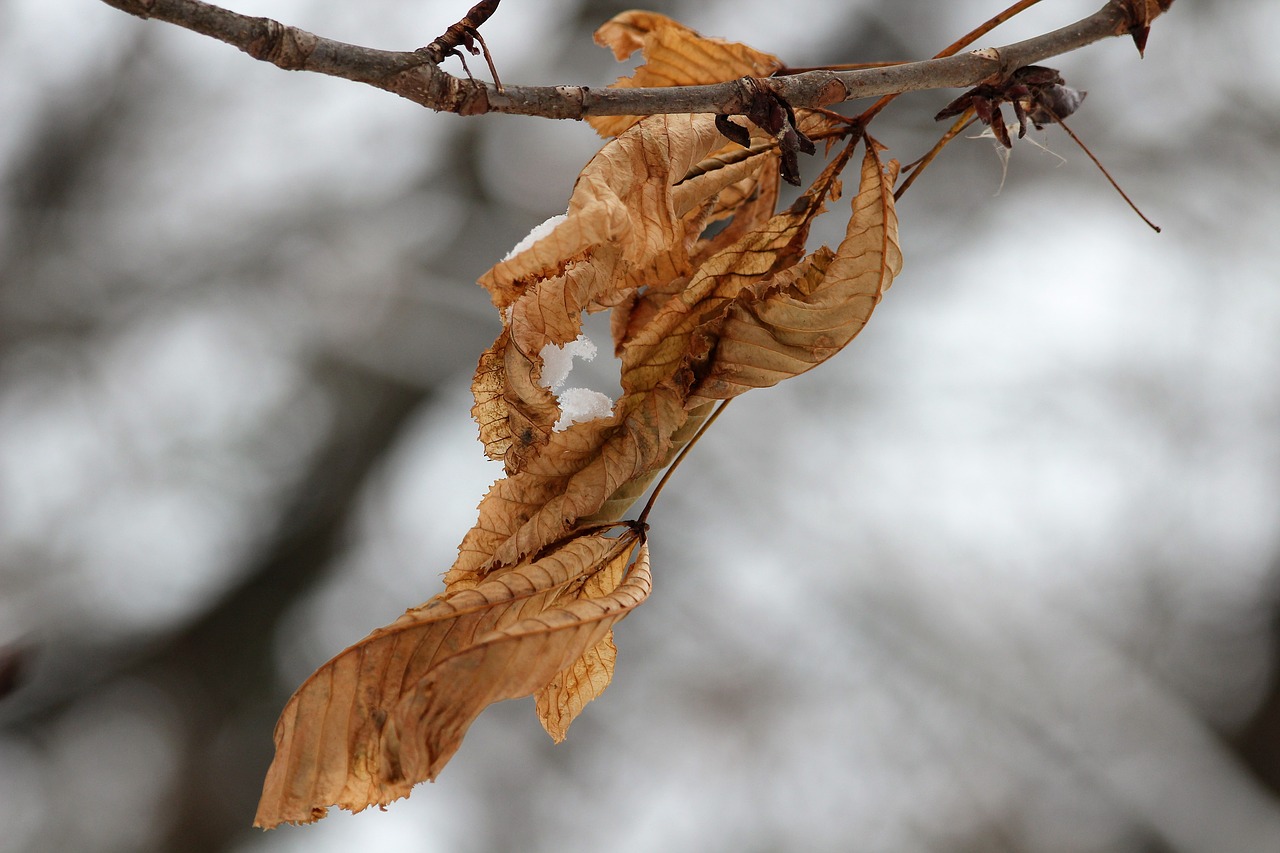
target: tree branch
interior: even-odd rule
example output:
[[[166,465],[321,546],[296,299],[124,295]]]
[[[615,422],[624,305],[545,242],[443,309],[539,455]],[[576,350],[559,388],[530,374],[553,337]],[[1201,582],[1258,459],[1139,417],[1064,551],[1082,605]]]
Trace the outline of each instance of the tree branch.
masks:
[[[162,20],[230,44],[258,59],[288,70],[303,70],[349,79],[388,91],[433,110],[468,115],[492,112],[577,120],[588,116],[687,113],[742,114],[748,105],[752,90],[740,80],[712,85],[656,88],[592,88],[584,86],[505,86],[502,91],[484,82],[451,76],[421,53],[378,50],[331,40],[266,18],[246,16],[199,0],[102,0],[108,5],[142,18]],[[939,88],[968,87],[1005,76],[1014,70],[1113,36],[1136,34],[1169,4],[1155,0],[1111,0],[1097,12],[1073,24],[1018,43],[947,57],[884,67],[841,71],[819,70],[758,81],[795,107],[818,107],[855,99]]]

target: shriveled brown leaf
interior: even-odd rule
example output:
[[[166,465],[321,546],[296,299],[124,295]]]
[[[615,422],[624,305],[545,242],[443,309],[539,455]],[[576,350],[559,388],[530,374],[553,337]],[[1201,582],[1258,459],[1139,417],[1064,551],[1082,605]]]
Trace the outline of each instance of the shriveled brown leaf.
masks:
[[[625,293],[637,289],[635,282],[675,277],[690,268],[688,231],[701,228],[687,208],[678,208],[672,187],[681,182],[691,166],[721,141],[710,120],[684,116],[646,124],[607,146],[582,170],[564,221],[525,250],[496,265],[480,279],[504,314],[504,332],[482,357],[473,384],[474,412],[487,455],[504,461],[509,475],[522,470],[529,455],[546,445],[560,413],[553,395],[541,385],[541,349],[549,344],[562,345],[579,335],[582,310],[623,300]],[[735,171],[716,185],[713,180],[700,185],[711,195],[740,177]]]
[[[697,227],[689,229],[689,233],[701,235],[707,227],[731,217],[731,222],[709,236],[699,236],[689,249],[691,266],[696,269],[712,256],[744,235],[758,228],[772,216],[777,202],[779,186],[778,154],[772,143],[762,143],[750,150],[738,148],[719,152],[696,165],[677,189],[681,194],[681,200],[695,190],[703,175],[721,169],[730,170],[719,176],[721,181],[736,174],[744,174],[742,179],[726,185],[721,191],[702,202],[696,219]],[[654,281],[642,289],[634,290],[612,310],[611,327],[616,353],[621,350],[671,296],[682,291],[688,285],[688,278],[683,276],[669,281]]]
[[[331,805],[354,811],[406,796],[413,784],[435,774],[453,751],[470,721],[489,703],[510,694],[513,677],[522,685],[543,679],[518,695],[526,695],[548,683],[558,671],[594,647],[616,619],[645,597],[649,584],[647,556],[630,587],[621,581],[638,535],[629,531],[617,539],[597,533],[577,537],[536,560],[514,566],[473,589],[441,595],[374,632],[318,669],[297,691],[283,710],[275,732],[276,754],[266,778],[255,824],[267,828],[286,822],[310,822],[323,816]],[[400,743],[386,735],[389,722],[400,739],[410,732],[433,756],[430,773],[408,774],[399,760]],[[514,673],[466,672],[467,666],[449,662],[477,647],[489,648],[480,657],[493,661],[506,654]],[[451,720],[449,729],[430,730],[418,719],[401,718],[404,710],[428,695],[436,717]],[[563,662],[549,672],[544,662],[515,676],[514,671],[553,647]],[[589,579],[599,572],[610,589],[592,601],[578,602],[582,592],[603,590]],[[548,632],[558,634],[554,643],[538,636]]]
[[[594,37],[597,44],[611,49],[619,61],[625,60],[637,50],[642,50],[645,61],[632,76],[621,78],[610,86],[616,88],[700,85],[722,82],[746,76],[767,77],[784,66],[777,57],[742,44],[717,38],[708,38],[661,14],[635,10],[621,13],[597,29]],[[617,136],[639,120],[634,116],[588,117],[588,121],[602,137]]]
[[[588,703],[598,697],[611,682],[617,657],[617,649],[610,630],[601,640],[565,669],[556,675],[550,683],[539,690],[535,697],[538,717],[548,733],[558,744],[565,739],[570,725]]]
[[[480,504],[478,521],[459,546],[459,557],[444,579],[449,590],[478,584],[495,568],[514,563],[563,537],[582,519],[605,520],[599,513],[613,495],[630,482],[655,470],[668,460],[673,436],[688,419],[681,391],[668,382],[638,394],[625,395],[616,405],[613,417],[575,424],[560,432],[553,433],[547,445],[518,472],[494,483]]]
[[[546,443],[560,412],[554,394],[540,383],[540,364],[511,345],[509,332],[504,330],[492,347],[482,354],[472,386],[475,403],[470,412],[479,426],[481,440],[488,458],[503,461],[509,474],[518,471],[527,455]]]
[[[556,317],[570,317],[604,295],[603,305],[613,304],[606,295],[623,288],[668,280],[689,271],[688,248],[691,223],[684,220],[703,201],[745,176],[737,171],[720,176],[718,168],[700,175],[696,193],[689,188],[679,191],[680,205],[677,210],[675,187],[683,182],[693,167],[727,144],[710,116],[676,115],[650,117],[603,147],[581,171],[571,196],[565,220],[522,252],[497,264],[479,279],[499,309],[507,308],[534,286],[548,290],[546,283],[585,262],[594,271],[585,287],[577,284],[558,288],[572,295],[554,308]],[[536,310],[528,310],[531,327],[540,328]],[[605,249],[617,250],[617,257],[600,257]]]
[[[446,578],[450,584],[475,582],[494,565],[508,564],[562,537],[578,519],[599,514],[605,505],[626,506],[612,499],[627,483],[651,474],[668,456],[669,438],[688,417],[679,399],[689,381],[668,375],[667,390],[651,399],[624,396],[615,406],[614,417],[552,432],[559,410],[539,383],[542,347],[562,344],[578,335],[582,310],[621,302],[629,312],[642,288],[652,302],[680,290],[702,257],[725,239],[699,240],[711,216],[733,216],[735,203],[744,209],[743,219],[728,226],[729,236],[762,222],[776,195],[777,155],[771,151],[752,151],[744,157],[724,156],[726,147],[710,116],[653,116],[603,147],[579,176],[565,220],[525,250],[499,264],[481,279],[504,312],[504,333],[482,359],[474,384],[476,417],[487,454],[505,461],[509,477],[495,485],[482,503],[476,527],[463,542],[458,563]],[[643,389],[647,395],[663,383],[663,376],[653,376]]]
[[[634,562],[617,588],[603,597],[557,601],[555,607],[502,630],[488,633],[466,650],[443,661],[403,696],[388,721],[382,737],[383,756],[405,792],[415,781],[434,778],[457,749],[467,728],[484,707],[498,701],[531,695],[574,666],[587,651],[597,647],[618,621],[647,598],[651,585],[647,543],[641,542]]]
[[[622,385],[625,390],[638,393],[673,376],[685,376],[686,387],[694,381],[691,371],[695,359],[706,355],[714,342],[712,324],[719,320],[732,301],[764,280],[789,268],[802,256],[804,241],[813,218],[821,211],[826,189],[812,190],[789,208],[706,260],[686,285],[658,308],[629,341],[622,354]],[[836,186],[833,174],[826,188]]]
[[[859,192],[852,198],[852,214],[845,237],[834,253],[823,248],[784,274],[758,288],[747,290],[728,308],[724,321],[715,329],[715,356],[691,398],[692,403],[729,398],[754,387],[765,387],[808,370],[835,354],[857,336],[903,264],[892,191],[897,172],[896,160],[883,168],[874,143],[869,144],[862,163]]]
[[[535,695],[538,718],[548,733],[558,743],[564,740],[570,725],[588,703],[598,697],[611,682],[617,657],[617,649],[610,630],[593,646],[585,651],[582,656],[560,672]],[[557,600],[557,604],[570,600],[592,600],[606,598],[614,592],[622,582],[627,568],[625,561],[612,561],[563,593]]]
[[[709,404],[689,409],[682,425],[671,434],[666,453],[648,471],[625,482],[614,491],[600,508],[590,515],[579,520],[579,524],[586,525],[610,522],[623,518],[627,511],[647,490],[660,473],[669,466],[674,459],[696,435],[713,412],[714,406]]]
[[[406,796],[415,783],[436,777],[482,709],[503,699],[535,695],[539,720],[558,742],[583,708],[609,685],[616,659],[612,627],[647,596],[650,583],[648,550],[635,524],[613,539],[596,526],[618,520],[705,423],[715,402],[809,369],[847,343],[858,331],[902,264],[891,194],[895,170],[883,171],[872,146],[864,160],[852,220],[840,247],[804,254],[811,221],[839,194],[839,173],[853,149],[842,152],[797,202],[778,214],[779,158],[776,140],[753,125],[729,143],[709,115],[607,120],[596,129],[617,135],[583,168],[562,222],[480,278],[503,317],[503,331],[478,364],[473,411],[487,455],[504,461],[508,475],[490,488],[446,578],[446,591],[338,655],[304,683],[285,708],[276,729],[277,754],[266,779],[257,824],[315,821],[331,805],[357,810]],[[629,11],[602,27],[596,38],[622,57],[642,48],[646,61],[622,86],[689,85],[771,73],[782,65],[775,57],[729,42],[705,38],[661,15]],[[622,362],[623,395],[609,416],[555,430],[560,408],[542,378],[544,348],[577,338],[584,312],[611,309],[615,349]],[[796,122],[806,135],[832,140],[844,132],[846,120],[830,112],[798,110]]]
[[[699,410],[699,422],[710,410],[687,403],[687,390],[695,379],[689,365],[708,345],[697,335],[743,291],[800,256],[807,227],[822,205],[819,197],[809,203],[796,205],[706,261],[689,282],[670,295],[622,349],[624,395],[610,421],[578,424],[552,437],[546,446],[518,473],[494,484],[481,505],[479,521],[460,546],[460,557],[446,578],[448,585],[474,583],[495,566],[511,562],[562,536],[579,520],[608,521],[618,517],[691,435],[689,409]]]

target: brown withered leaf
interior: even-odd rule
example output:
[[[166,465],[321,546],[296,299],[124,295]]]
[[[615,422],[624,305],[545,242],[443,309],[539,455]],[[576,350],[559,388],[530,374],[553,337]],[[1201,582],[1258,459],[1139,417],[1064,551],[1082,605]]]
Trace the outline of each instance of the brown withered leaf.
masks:
[[[617,657],[617,649],[610,630],[593,646],[569,666],[561,671],[535,695],[537,714],[545,729],[557,743],[563,741],[572,722],[589,702],[598,697],[611,682]],[[624,580],[624,573],[627,569],[626,561],[616,560],[607,564],[598,571],[586,577],[562,594],[561,599],[596,600],[609,597]]]
[[[683,393],[669,382],[639,393],[624,395],[614,407],[614,416],[576,424],[553,434],[540,453],[529,459],[525,468],[494,483],[480,504],[478,521],[460,543],[458,560],[445,576],[447,590],[461,589],[478,584],[494,569],[515,563],[565,536],[580,520],[609,521],[599,513],[612,496],[632,481],[655,470],[670,458],[672,438],[689,417],[683,405]]]
[[[876,144],[869,141],[862,164],[859,190],[852,200],[852,215],[843,241],[833,254],[824,247],[793,268],[758,287],[747,290],[729,306],[724,319],[715,330],[714,357],[690,399],[692,403],[731,398],[751,388],[768,386],[806,371],[834,355],[857,335],[903,265],[893,195],[898,163],[892,161],[887,169],[880,164]]]
[[[614,524],[706,422],[716,402],[808,370],[856,336],[901,265],[892,193],[897,163],[884,170],[869,139],[850,223],[840,247],[805,254],[810,223],[840,194],[839,174],[855,150],[847,146],[793,205],[778,213],[780,157],[776,140],[754,125],[726,140],[709,114],[602,120],[596,130],[614,136],[579,174],[564,219],[480,278],[502,317],[502,333],[478,361],[472,410],[487,455],[503,461],[508,475],[490,487],[445,579],[446,591],[374,632],[318,669],[290,699],[276,728],[276,755],[264,784],[256,825],[314,821],[333,805],[356,811],[406,796],[415,783],[436,777],[482,709],[499,700],[534,695],[540,722],[557,742],[586,705],[608,687],[617,660],[612,627],[648,596],[649,558],[640,523]],[[703,37],[661,15],[628,11],[602,27],[596,38],[621,58],[642,48],[646,62],[620,86],[690,85],[772,73],[781,62],[743,45]],[[542,351],[577,338],[584,313],[609,309],[623,392],[609,416],[555,430],[560,405],[542,382]],[[847,120],[827,112],[798,110],[795,127],[812,138],[833,140],[847,130]]]
[[[535,695],[538,718],[557,744],[565,739],[570,725],[586,704],[599,696],[611,681],[617,657],[617,650],[611,630],[595,645],[568,667],[559,673]]]
[[[754,227],[727,247],[719,239],[698,240],[723,191],[730,190],[746,205],[748,198],[737,184],[747,179],[759,182],[764,160],[704,156],[715,143],[711,117],[657,116],[644,120],[605,147],[593,163],[613,157],[632,165],[639,152],[660,153],[661,174],[676,181],[653,181],[629,194],[589,166],[574,191],[595,199],[581,209],[602,209],[607,198],[651,211],[630,229],[652,238],[687,242],[642,254],[645,264],[608,272],[620,291],[636,294],[617,310],[626,319],[613,325],[623,365],[623,398],[616,403],[613,418],[576,425],[561,433],[552,433],[491,489],[482,502],[477,523],[462,541],[459,558],[445,579],[449,587],[478,583],[493,567],[509,564],[565,535],[580,519],[613,520],[607,513],[625,511],[626,501],[679,449],[671,440],[700,402],[687,400],[696,360],[711,350],[716,324],[745,289],[757,287],[801,260],[807,228],[838,181],[839,162],[827,167],[816,188],[786,211],[761,223],[765,210],[750,207],[746,216]],[[541,349],[547,317],[577,310],[577,303],[567,305],[557,279],[536,281],[511,304],[509,334],[523,354]],[[539,253],[541,242],[506,262],[519,268],[527,255]],[[569,216],[556,230],[572,227],[574,205]],[[645,173],[631,166],[628,180]],[[650,282],[642,293],[635,282]],[[509,424],[524,416],[513,411]],[[699,265],[687,276],[696,256]],[[631,275],[643,267],[645,276]]]
[[[632,76],[621,78],[610,86],[618,88],[678,86],[712,84],[744,77],[767,77],[784,66],[776,56],[753,49],[746,45],[717,38],[708,38],[659,13],[633,10],[621,13],[597,29],[594,37],[597,44],[612,49],[616,59],[623,61],[640,49],[645,60]],[[586,119],[601,136],[617,136],[639,120],[634,116],[606,116]]]
[[[540,385],[542,348],[549,344],[562,345],[580,333],[582,312],[632,300],[642,286],[657,294],[687,276],[695,266],[700,236],[712,212],[723,218],[734,212],[718,199],[725,192],[746,203],[752,187],[776,174],[777,152],[759,150],[746,157],[721,158],[716,153],[724,144],[710,116],[660,116],[644,121],[607,145],[585,167],[576,184],[565,219],[523,251],[498,264],[480,279],[504,317],[504,332],[482,358],[472,387],[476,402],[473,409],[488,456],[504,461],[509,475],[522,471],[530,455],[543,449],[560,414],[553,397]],[[745,206],[747,227],[759,218],[759,204]]]
[[[824,171],[823,178],[791,207],[705,260],[685,286],[662,304],[628,342],[622,353],[622,387],[635,394],[673,377],[683,377],[686,388],[695,381],[691,371],[695,360],[708,354],[714,342],[714,326],[735,299],[792,266],[803,256],[804,242],[813,219],[821,212],[826,196],[838,186],[836,164]]]
[[[690,280],[668,298],[621,349],[623,394],[612,419],[577,424],[556,435],[520,471],[494,484],[481,504],[478,522],[462,541],[458,560],[445,579],[450,589],[476,583],[495,567],[510,563],[562,536],[579,521],[608,522],[618,517],[689,437],[690,410],[697,410],[699,422],[710,410],[688,402],[688,390],[695,378],[689,367],[700,351],[705,351],[708,324],[722,317],[727,305],[746,288],[795,263],[803,251],[804,237],[838,171],[834,166],[827,170],[827,184],[813,194],[705,261]]]
[[[585,308],[611,306],[619,300],[618,291],[672,279],[690,273],[689,247],[702,230],[701,206],[726,188],[758,171],[771,154],[766,151],[752,161],[716,160],[712,154],[728,147],[709,115],[652,116],[608,143],[589,161],[577,179],[564,220],[526,249],[495,265],[479,279],[497,308],[506,310],[535,286],[542,292],[510,317],[514,338],[527,352],[535,342],[527,336],[563,343],[575,337],[577,314]],[[567,323],[558,333],[550,332],[548,323]],[[521,328],[522,318],[528,324],[529,332]]]
[[[331,804],[353,811],[406,796],[413,784],[434,776],[456,749],[468,725],[489,703],[536,692],[600,644],[613,624],[647,595],[649,580],[647,551],[643,547],[628,571],[638,534],[629,530],[616,539],[599,532],[576,537],[539,558],[509,568],[475,588],[438,596],[377,630],[318,669],[288,701],[275,730],[276,755],[266,777],[255,825],[269,828],[284,822],[309,822],[322,817]]]
[[[825,210],[825,201],[839,197],[839,176],[852,149],[847,148],[828,165],[805,193],[784,211],[762,221],[757,211],[752,228],[741,235],[731,226],[722,231],[735,239],[730,243],[717,238],[705,242],[696,273],[671,294],[646,294],[632,305],[621,354],[623,364],[622,387],[633,392],[689,369],[700,375],[718,334],[717,325],[732,302],[765,287],[776,276],[785,275],[803,256],[805,242],[813,220]],[[692,410],[705,401],[689,398],[685,405]]]
[[[463,652],[447,658],[405,694],[388,720],[382,740],[384,758],[406,793],[415,780],[433,779],[459,746],[465,731],[481,710],[494,702],[531,695],[577,664],[586,652],[597,647],[614,625],[647,598],[651,585],[647,542],[641,541],[635,558],[621,583],[604,597],[557,600],[554,607],[504,629],[487,634]],[[567,726],[571,717],[564,716],[556,725]],[[629,547],[618,559],[630,557]]]
[[[715,406],[708,404],[688,409],[684,423],[672,433],[666,453],[647,471],[616,488],[602,506],[592,514],[579,520],[580,526],[609,522],[622,518],[630,507],[638,500],[662,471],[668,467],[677,455],[696,435],[713,411]]]
[[[581,312],[621,301],[628,314],[642,288],[651,304],[680,289],[701,258],[735,234],[763,221],[776,199],[777,154],[766,149],[744,156],[722,156],[723,141],[710,116],[657,116],[645,120],[605,146],[580,174],[564,220],[530,247],[497,265],[481,279],[504,314],[504,332],[481,360],[473,387],[476,417],[488,455],[504,460],[509,476],[529,475],[497,484],[482,504],[476,528],[463,543],[460,561],[448,578],[451,584],[486,571],[490,563],[509,563],[561,537],[577,519],[597,513],[624,483],[646,475],[665,458],[667,438],[684,423],[685,411],[670,400],[620,400],[612,421],[576,425],[562,434],[551,432],[560,412],[540,382],[542,347],[574,340],[580,329]],[[700,239],[711,217],[733,216],[734,208],[720,199],[727,192],[744,214],[723,230],[724,238]],[[535,470],[527,471],[536,455],[541,459]],[[620,337],[628,331],[614,322]]]
[[[539,382],[541,365],[511,345],[509,334],[505,329],[495,343],[481,355],[472,387],[475,402],[471,410],[472,416],[479,426],[480,438],[489,459],[504,461],[508,472],[514,472],[522,466],[524,458],[546,442],[559,415],[559,408],[553,393]]]
[[[699,235],[688,251],[692,267],[696,269],[712,256],[744,235],[758,228],[772,216],[777,203],[779,184],[778,153],[772,142],[764,141],[749,150],[734,148],[719,151],[694,166],[677,189],[683,194],[696,190],[703,175],[721,170],[720,182],[739,173],[746,176],[703,201],[694,220],[698,227],[689,230]],[[620,352],[637,330],[651,320],[655,312],[674,294],[683,290],[689,281],[686,276],[666,281],[652,281],[644,289],[633,290],[612,311],[611,326],[616,352]],[[710,225],[732,218],[727,224],[709,235],[703,233]]]

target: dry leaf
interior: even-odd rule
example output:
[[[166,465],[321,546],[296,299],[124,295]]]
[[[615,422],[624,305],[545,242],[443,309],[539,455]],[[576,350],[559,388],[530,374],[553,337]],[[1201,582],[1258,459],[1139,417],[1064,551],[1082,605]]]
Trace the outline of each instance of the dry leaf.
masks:
[[[611,681],[617,656],[617,650],[610,630],[579,658],[559,673],[536,694],[536,709],[543,726],[557,743],[563,740],[571,723],[581,712],[585,705],[600,695]],[[613,594],[623,581],[627,566],[625,561],[617,560],[608,563],[598,571],[587,576],[564,593],[556,603],[569,599],[588,600],[604,599]]]
[[[276,756],[268,772],[255,824],[267,828],[286,822],[309,822],[322,817],[331,804],[354,811],[406,796],[414,783],[433,777],[456,749],[468,724],[490,703],[535,692],[599,643],[612,625],[646,596],[650,582],[647,553],[643,544],[634,565],[627,569],[638,534],[630,531],[615,539],[598,532],[577,537],[538,559],[514,566],[474,588],[436,597],[339,654],[313,674],[288,701],[275,730]],[[588,580],[601,572],[608,591]]]
[[[716,38],[707,38],[661,14],[642,11],[628,11],[618,15],[597,29],[594,37],[597,44],[612,49],[616,59],[623,62],[637,50],[642,50],[645,61],[631,77],[621,78],[610,86],[616,88],[680,86],[718,83],[743,77],[766,77],[783,67],[783,63],[776,57],[745,45]],[[603,136],[618,136],[638,120],[635,116],[588,117],[588,122]]]
[[[540,382],[540,364],[511,345],[509,334],[505,329],[493,346],[482,354],[472,386],[475,403],[470,412],[479,426],[480,438],[487,456],[491,459],[504,461],[507,472],[513,473],[521,467],[527,455],[547,442],[560,413],[554,394]]]
[[[699,236],[689,249],[690,265],[695,269],[720,250],[761,225],[771,217],[776,206],[780,182],[777,151],[772,142],[761,142],[749,150],[734,146],[719,151],[695,165],[677,188],[679,203],[686,204],[685,198],[702,196],[700,182],[706,174],[718,173],[718,183],[726,186],[700,203],[695,227],[688,232]],[[611,323],[616,352],[620,352],[640,327],[646,324],[671,295],[684,289],[688,282],[687,276],[667,281],[652,281],[641,290],[631,291],[626,299],[614,308]],[[730,221],[711,236],[703,236],[704,229],[731,217]]]
[[[494,486],[481,504],[477,525],[460,546],[460,557],[446,579],[451,588],[477,582],[493,566],[511,563],[564,536],[580,518],[598,515],[614,496],[630,482],[646,476],[669,459],[670,438],[688,419],[682,398],[692,377],[652,375],[639,391],[617,401],[612,418],[575,425],[559,433],[551,431],[559,412],[537,381],[542,370],[538,355],[547,344],[562,344],[578,335],[581,310],[622,302],[632,307],[642,287],[648,299],[679,290],[702,256],[720,243],[700,239],[711,215],[728,216],[734,212],[719,201],[726,190],[747,210],[739,230],[750,228],[763,218],[763,207],[749,204],[747,185],[776,185],[777,153],[762,150],[737,158],[723,156],[725,145],[710,116],[651,116],[606,145],[580,174],[565,219],[527,249],[495,266],[481,281],[504,312],[504,332],[481,361],[473,388],[486,453],[505,460],[509,476]],[[775,188],[761,194],[771,206]]]
[[[551,436],[549,443],[521,471],[496,482],[482,500],[476,525],[461,541],[458,560],[444,578],[449,590],[476,585],[496,567],[511,564],[564,537],[579,520],[589,517],[601,521],[612,521],[597,514],[611,497],[631,481],[654,470],[668,460],[673,435],[689,418],[683,404],[683,393],[668,383],[639,394],[625,395],[617,404],[612,418],[576,424]]]
[[[690,409],[686,406],[687,415],[682,425],[671,435],[666,453],[649,470],[619,486],[595,513],[580,519],[579,524],[583,526],[614,521],[623,517],[631,506],[646,492],[653,481],[673,460],[697,434],[713,411],[714,405],[707,404]]]
[[[564,220],[522,252],[496,265],[481,280],[504,315],[504,332],[481,360],[473,387],[476,402],[473,413],[481,427],[481,438],[490,457],[504,460],[509,475],[522,471],[529,456],[545,447],[560,413],[553,396],[540,386],[542,347],[570,342],[580,333],[582,312],[633,300],[641,286],[657,293],[671,282],[683,281],[695,265],[698,240],[722,191],[729,190],[742,198],[757,183],[776,173],[777,153],[766,151],[735,159],[714,156],[725,144],[710,116],[662,116],[647,120],[605,146],[580,174]],[[748,208],[752,222],[759,216],[756,206]]]
[[[622,385],[625,390],[636,393],[674,377],[681,377],[686,388],[694,384],[693,360],[706,356],[714,347],[715,325],[732,301],[795,264],[803,254],[804,241],[813,218],[821,212],[826,196],[839,185],[836,176],[838,169],[833,166],[824,171],[824,178],[791,207],[705,260],[686,285],[661,305],[628,342],[622,353]]]
[[[735,173],[717,181],[715,175],[699,183],[700,198],[686,190],[681,197],[691,202],[677,212],[671,188],[683,181],[695,165],[727,144],[709,116],[676,115],[651,117],[604,146],[578,176],[565,218],[552,231],[515,256],[499,263],[479,279],[499,309],[506,309],[535,285],[542,287],[585,262],[592,271],[585,283],[560,284],[556,289],[569,295],[569,301],[554,306],[554,318],[572,317],[598,298],[631,282],[636,287],[655,279],[666,280],[688,272],[687,244],[689,224],[682,219],[699,203],[743,176]],[[546,325],[537,318],[544,313],[536,306],[524,310],[533,329]],[[517,329],[516,340],[523,348],[527,343]]]
[[[414,782],[434,778],[457,749],[467,728],[483,708],[495,702],[534,694],[579,660],[585,652],[597,646],[619,620],[646,599],[651,587],[647,543],[641,542],[635,559],[621,584],[605,597],[556,601],[556,606],[502,630],[486,634],[465,651],[447,658],[405,694],[388,720],[382,739],[383,752],[392,776],[400,781],[397,790],[406,793]],[[629,557],[629,548],[621,556]]]
[[[571,665],[556,675],[554,679],[536,694],[536,708],[539,719],[557,744],[566,737],[569,726],[586,704],[599,696],[611,681],[617,656],[617,651],[611,631]]]
[[[808,370],[835,354],[857,335],[903,265],[892,193],[897,171],[896,160],[883,169],[874,143],[868,145],[862,164],[860,188],[852,201],[853,212],[844,239],[833,255],[824,248],[760,288],[748,291],[731,305],[716,332],[715,356],[690,400],[694,403],[729,398],[754,387],[765,387]]]

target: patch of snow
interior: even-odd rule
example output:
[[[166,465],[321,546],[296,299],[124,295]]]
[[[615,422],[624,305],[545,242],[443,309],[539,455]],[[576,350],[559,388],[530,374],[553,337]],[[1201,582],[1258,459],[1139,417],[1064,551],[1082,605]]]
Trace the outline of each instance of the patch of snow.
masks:
[[[564,384],[572,368],[574,357],[587,361],[593,360],[598,352],[597,345],[584,335],[579,335],[575,340],[563,345],[548,344],[538,353],[543,365],[540,382],[544,387],[557,392]]]
[[[562,431],[572,424],[609,416],[612,410],[613,400],[605,394],[586,388],[574,387],[562,389],[572,368],[574,357],[591,362],[599,351],[591,339],[581,334],[574,340],[564,345],[546,344],[538,355],[542,361],[541,384],[556,393],[558,403],[561,409],[561,416],[553,427],[553,431]]]
[[[532,246],[539,240],[551,233],[558,225],[567,219],[567,214],[560,214],[551,217],[542,223],[536,226],[520,241],[507,254],[501,261],[506,262]]]
[[[557,398],[561,408],[561,416],[553,427],[553,431],[561,431],[576,423],[588,421],[609,416],[612,411],[613,402],[606,394],[586,388],[574,388],[565,389]]]

